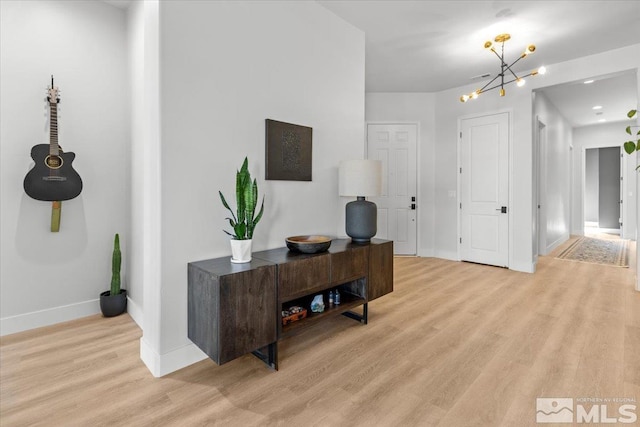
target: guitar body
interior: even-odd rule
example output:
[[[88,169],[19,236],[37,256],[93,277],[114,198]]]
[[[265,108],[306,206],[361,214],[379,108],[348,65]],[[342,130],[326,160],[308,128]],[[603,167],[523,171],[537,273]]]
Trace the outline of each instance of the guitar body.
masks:
[[[57,155],[50,155],[50,145],[46,144],[40,144],[33,146],[31,152],[31,156],[36,165],[26,174],[23,185],[25,192],[34,199],[44,201],[63,201],[72,199],[76,197],[81,193],[83,186],[82,181],[78,173],[73,169],[72,165],[75,155],[72,151],[64,153],[60,151]]]

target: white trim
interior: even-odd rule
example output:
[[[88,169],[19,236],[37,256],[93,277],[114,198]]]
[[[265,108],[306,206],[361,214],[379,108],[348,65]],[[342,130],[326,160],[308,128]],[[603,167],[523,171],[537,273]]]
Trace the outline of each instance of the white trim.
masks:
[[[0,319],[0,336],[7,335],[74,320],[101,313],[99,298],[81,302],[22,314],[14,316],[10,316]],[[127,312],[137,325],[142,329],[143,312],[141,307],[137,304],[129,297],[127,297]]]
[[[525,262],[516,262],[508,269],[515,271],[523,272],[528,273],[535,273],[536,263],[532,262],[529,263]]]
[[[585,221],[585,204],[586,182],[586,150],[589,149],[612,148],[619,148],[622,156],[624,153],[623,148],[619,145],[607,145],[603,143],[603,145],[584,146],[581,150],[581,195],[580,206],[579,206],[581,214],[580,219],[580,226],[579,230],[574,230],[573,234],[585,235],[585,227],[588,227],[588,221]],[[620,208],[620,217],[624,226],[626,219],[625,211],[626,203],[625,204],[628,183],[626,179],[622,179],[620,184],[622,205]],[[626,162],[621,162],[620,173],[622,177],[626,177]],[[572,225],[571,226],[572,229],[577,228]],[[596,221],[595,225],[597,228],[598,224]],[[582,233],[576,233],[576,231],[580,231]],[[624,234],[624,227],[622,231]]]
[[[10,316],[0,319],[0,336],[11,334],[73,320],[84,317],[101,313],[99,299],[88,300],[88,301],[61,306],[43,310],[26,313],[14,316]]]
[[[135,303],[128,295],[127,300],[127,312],[141,330],[144,330],[143,325],[144,316],[143,307]]]
[[[570,237],[569,233],[568,233],[561,236],[555,241],[550,244],[546,247],[546,252],[547,256],[549,254],[563,243],[567,241]]]
[[[456,261],[460,261],[459,256],[459,252],[440,250],[435,250],[434,255],[435,258],[443,259],[447,260]]]
[[[143,336],[140,340],[140,357],[154,377],[161,377],[198,362],[209,357],[204,353],[194,344],[189,344],[164,354],[158,354],[145,340]]]

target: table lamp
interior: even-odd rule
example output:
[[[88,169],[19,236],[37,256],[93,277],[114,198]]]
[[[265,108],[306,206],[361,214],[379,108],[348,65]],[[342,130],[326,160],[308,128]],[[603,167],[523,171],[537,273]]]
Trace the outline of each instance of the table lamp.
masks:
[[[340,163],[339,172],[339,196],[357,197],[357,200],[349,202],[346,206],[346,234],[356,243],[368,243],[377,232],[377,208],[375,203],[365,200],[367,196],[377,196],[381,194],[382,180],[382,162],[377,160],[348,160]]]

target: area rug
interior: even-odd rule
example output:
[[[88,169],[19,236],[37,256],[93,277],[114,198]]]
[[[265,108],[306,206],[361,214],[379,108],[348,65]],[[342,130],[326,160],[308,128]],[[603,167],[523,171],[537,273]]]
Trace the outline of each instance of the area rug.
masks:
[[[628,240],[607,240],[584,237],[580,237],[567,248],[559,254],[556,258],[560,259],[620,267],[629,267],[628,256]]]

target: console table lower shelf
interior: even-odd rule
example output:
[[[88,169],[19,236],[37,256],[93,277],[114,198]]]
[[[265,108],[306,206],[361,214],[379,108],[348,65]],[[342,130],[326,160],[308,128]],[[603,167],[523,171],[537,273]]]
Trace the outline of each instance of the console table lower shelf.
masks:
[[[332,316],[344,315],[364,324],[368,324],[368,302],[393,291],[393,242],[374,238],[369,244],[352,244],[348,239],[336,239],[328,251],[318,254],[298,254],[282,248],[254,253],[252,261],[244,264],[231,264],[228,257],[188,263],[188,337],[216,363],[220,365],[250,352],[274,370],[278,369],[278,340],[295,335]],[[281,312],[293,306],[301,306],[307,309],[307,317],[282,326]],[[325,311],[317,313],[310,310],[311,300],[317,295],[323,295]],[[341,305],[329,304],[329,291],[337,290],[341,293]]]
[[[278,340],[285,338],[295,335],[312,326],[320,320],[331,316],[340,315],[348,317],[366,325],[368,322],[368,303],[364,302],[362,298],[354,295],[347,295],[346,298],[352,300],[347,303],[343,303],[326,308],[324,312],[310,314],[305,319],[290,323],[282,328],[282,332]],[[274,370],[278,370],[278,341],[275,341],[262,348],[252,351],[252,354],[258,358],[268,366]],[[350,310],[362,304],[362,313],[358,313]]]

